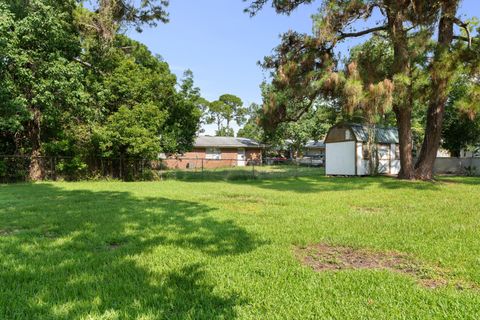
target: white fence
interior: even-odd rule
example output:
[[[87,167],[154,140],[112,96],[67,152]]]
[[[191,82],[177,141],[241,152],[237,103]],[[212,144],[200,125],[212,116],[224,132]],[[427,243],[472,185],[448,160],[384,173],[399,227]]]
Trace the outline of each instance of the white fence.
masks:
[[[438,174],[464,174],[469,170],[466,168],[471,168],[471,173],[475,174],[480,175],[480,158],[451,158],[453,157],[444,158],[440,157],[436,159],[434,167],[434,172]]]

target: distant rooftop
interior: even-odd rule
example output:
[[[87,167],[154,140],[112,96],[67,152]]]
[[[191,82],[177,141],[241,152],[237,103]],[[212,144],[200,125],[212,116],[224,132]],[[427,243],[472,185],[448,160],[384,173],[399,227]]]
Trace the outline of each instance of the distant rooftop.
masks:
[[[193,146],[198,148],[209,147],[213,147],[236,148],[257,148],[262,147],[261,144],[254,140],[246,138],[238,137],[232,137],[210,136],[198,136]]]
[[[311,140],[307,142],[305,146],[307,148],[325,148],[325,145],[323,140],[315,141],[316,140]]]

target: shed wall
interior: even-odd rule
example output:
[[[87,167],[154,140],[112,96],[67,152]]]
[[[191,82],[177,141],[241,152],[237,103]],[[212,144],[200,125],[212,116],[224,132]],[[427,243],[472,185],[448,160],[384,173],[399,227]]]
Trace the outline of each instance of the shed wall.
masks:
[[[369,171],[369,161],[363,159],[363,144],[362,142],[358,142],[356,143],[357,161],[357,175],[367,175]]]
[[[379,165],[378,169],[380,174],[398,174],[400,169],[400,161],[395,158],[396,144],[384,145],[386,144],[378,144],[379,152]],[[357,175],[368,175],[370,170],[370,161],[363,159],[363,143],[357,142],[356,146],[357,154]]]
[[[390,165],[390,174],[397,175],[400,171],[400,166],[401,168],[400,161],[400,160],[396,158],[396,144],[391,144],[391,160],[392,158]]]

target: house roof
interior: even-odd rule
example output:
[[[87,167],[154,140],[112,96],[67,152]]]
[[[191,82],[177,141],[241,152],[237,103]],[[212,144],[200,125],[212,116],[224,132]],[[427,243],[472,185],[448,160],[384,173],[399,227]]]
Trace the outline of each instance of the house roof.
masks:
[[[239,137],[232,137],[210,136],[198,136],[193,146],[198,148],[205,147],[213,147],[236,148],[261,148],[262,146],[256,141],[251,139]]]
[[[306,143],[305,148],[325,148],[325,145],[323,140],[315,141],[316,140],[311,140]]]
[[[397,144],[399,141],[397,128],[391,127],[375,127],[375,136],[376,134],[375,142],[380,143]],[[355,136],[357,141],[368,142],[369,136],[369,128],[367,125],[355,124],[351,124],[350,126]]]

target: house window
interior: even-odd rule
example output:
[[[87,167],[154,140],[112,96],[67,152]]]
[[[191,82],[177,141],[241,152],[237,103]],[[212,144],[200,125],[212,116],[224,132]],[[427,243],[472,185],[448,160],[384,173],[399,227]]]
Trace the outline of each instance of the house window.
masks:
[[[220,160],[221,158],[221,151],[219,148],[209,147],[211,148],[206,148],[206,159]]]

